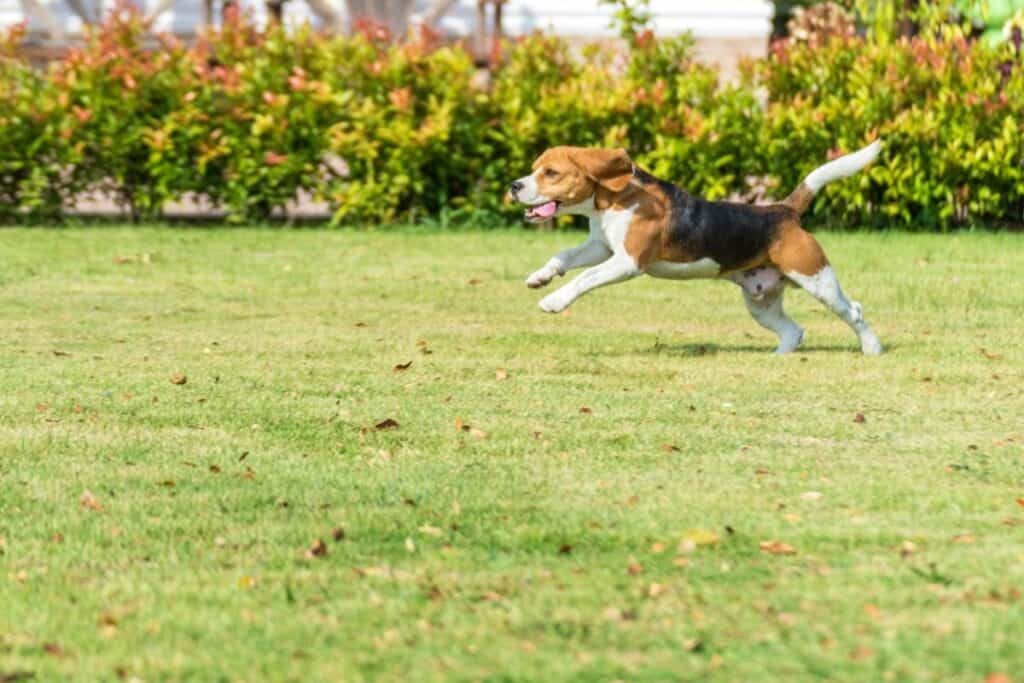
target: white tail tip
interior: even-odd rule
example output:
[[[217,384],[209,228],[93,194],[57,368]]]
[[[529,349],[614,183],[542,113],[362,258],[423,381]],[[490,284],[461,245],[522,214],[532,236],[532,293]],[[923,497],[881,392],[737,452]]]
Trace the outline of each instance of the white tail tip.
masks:
[[[877,140],[869,145],[853,153],[841,157],[825,164],[812,171],[806,178],[804,182],[815,194],[827,183],[850,176],[868,165],[876,159],[882,148],[882,140]]]

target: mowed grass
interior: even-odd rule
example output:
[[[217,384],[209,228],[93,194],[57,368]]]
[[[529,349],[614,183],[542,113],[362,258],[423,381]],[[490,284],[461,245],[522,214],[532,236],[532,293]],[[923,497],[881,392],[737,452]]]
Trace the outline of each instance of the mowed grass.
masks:
[[[774,339],[750,320],[735,285],[638,280],[593,292],[560,317],[542,314],[522,280],[557,250],[581,240],[580,233],[491,232],[427,233],[103,228],[88,230],[4,230],[0,246],[0,680],[285,681],[795,681],[983,681],[993,673],[1024,681],[1024,235],[819,234],[849,295],[859,301],[889,352],[879,358],[862,357],[849,330],[801,291],[788,292],[788,309],[807,331],[804,349],[787,357],[773,357]]]

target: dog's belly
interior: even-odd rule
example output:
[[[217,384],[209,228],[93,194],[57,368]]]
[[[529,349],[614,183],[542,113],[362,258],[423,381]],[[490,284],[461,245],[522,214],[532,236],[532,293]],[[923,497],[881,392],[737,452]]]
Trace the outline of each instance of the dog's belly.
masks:
[[[721,270],[720,265],[711,258],[703,258],[696,261],[683,263],[667,261],[656,261],[651,263],[644,269],[647,274],[657,278],[685,280],[690,279],[713,278],[718,276]]]

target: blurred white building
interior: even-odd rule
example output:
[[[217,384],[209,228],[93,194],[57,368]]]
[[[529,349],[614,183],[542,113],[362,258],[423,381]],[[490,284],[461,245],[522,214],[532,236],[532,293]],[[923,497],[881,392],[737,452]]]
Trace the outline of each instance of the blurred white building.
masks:
[[[740,54],[763,55],[771,29],[772,4],[767,0],[650,0],[656,33],[664,35],[690,30],[697,39],[699,53],[713,61],[731,62]],[[589,40],[615,37],[615,31],[610,26],[611,8],[591,0],[506,0],[502,14],[503,34],[512,37],[539,30],[557,33],[575,39]],[[81,33],[84,18],[94,22],[114,2],[101,0],[0,0],[0,28],[27,21],[31,36],[42,42],[60,43]],[[222,0],[140,0],[139,4],[147,14],[157,14],[154,29],[187,37],[195,34],[208,18],[216,23]],[[479,23],[478,0],[454,0],[436,24],[447,37],[472,37]],[[437,0],[347,0],[351,6],[371,7],[373,12],[405,5],[415,23]],[[285,22],[293,24],[309,21],[315,25],[323,24],[324,12],[314,12],[308,0],[288,0],[283,9]],[[338,25],[347,23],[345,0],[313,0],[312,4],[335,13]],[[267,21],[267,8],[262,0],[240,0],[240,4],[258,21]]]

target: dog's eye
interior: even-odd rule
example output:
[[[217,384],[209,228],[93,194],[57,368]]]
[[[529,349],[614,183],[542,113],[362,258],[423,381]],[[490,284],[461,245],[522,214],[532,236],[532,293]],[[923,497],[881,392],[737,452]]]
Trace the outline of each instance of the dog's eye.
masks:
[[[544,176],[548,178],[555,178],[559,176],[559,173],[555,169],[549,168],[544,171]]]

